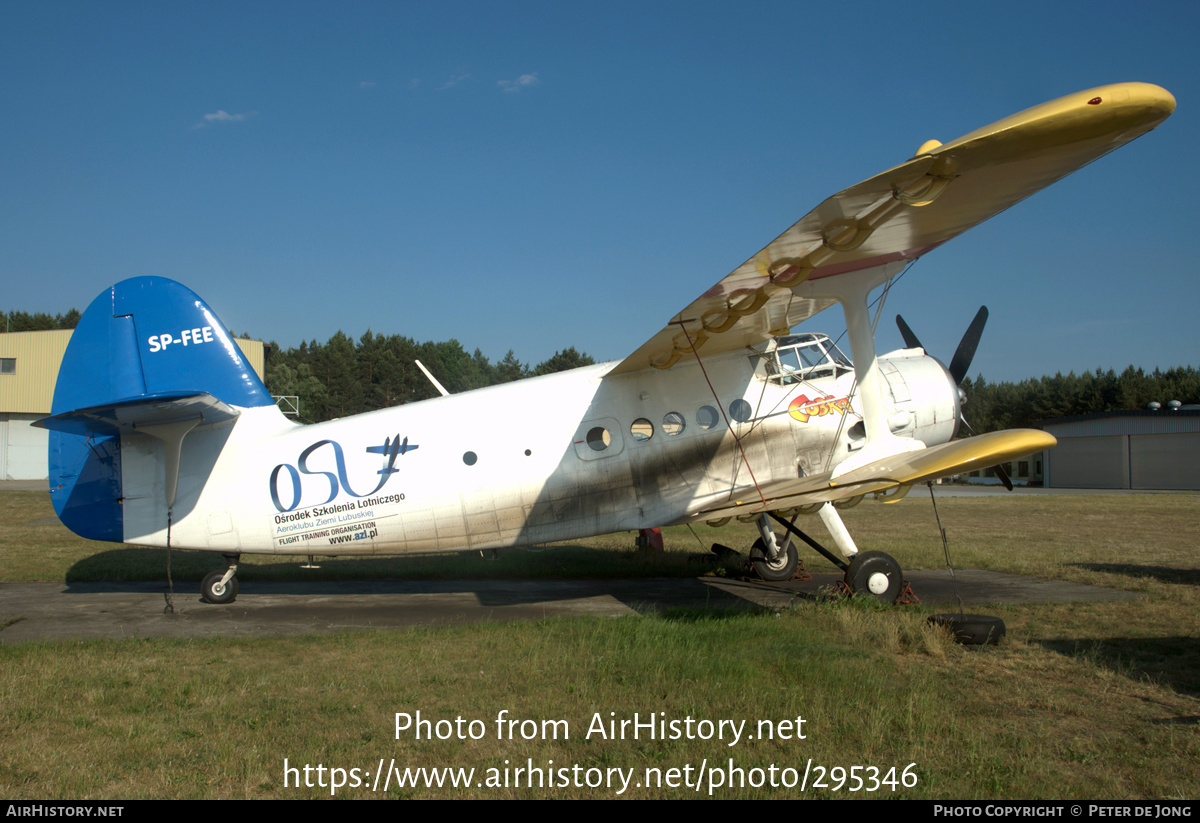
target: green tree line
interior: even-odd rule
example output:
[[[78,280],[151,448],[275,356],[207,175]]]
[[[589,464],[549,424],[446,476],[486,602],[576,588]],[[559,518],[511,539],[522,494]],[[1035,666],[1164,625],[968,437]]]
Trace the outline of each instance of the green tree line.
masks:
[[[1173,399],[1186,404],[1200,403],[1200,369],[1189,366],[1148,373],[1131,365],[1118,375],[1113,369],[1064,375],[1059,374],[1018,382],[988,383],[983,376],[963,379],[962,387],[968,399],[963,414],[973,429],[980,433],[1010,428],[1028,427],[1038,420],[1112,411],[1145,409],[1150,402],[1157,401],[1164,406]]]
[[[265,381],[272,396],[290,395],[299,397],[301,419],[315,423],[438,396],[437,391],[413,362],[419,360],[449,392],[455,393],[593,364],[595,360],[571,347],[558,351],[552,357],[535,366],[523,364],[510,349],[501,360],[493,362],[478,349],[469,355],[458,340],[419,343],[408,337],[377,335],[368,330],[357,342],[340,331],[322,345],[315,340],[284,350],[271,343],[267,359]]]
[[[20,311],[10,311],[5,313],[3,331],[8,332],[18,332],[52,330],[74,329],[82,315],[78,310],[72,309],[64,314],[52,315],[45,313],[31,313]]]
[[[458,341],[416,343],[407,337],[375,335],[369,331],[356,342],[340,332],[323,345],[313,341],[285,351],[274,349],[268,357],[266,384],[273,395],[298,395],[301,400],[301,417],[307,420],[320,421],[434,397],[438,393],[413,363],[418,359],[453,393],[593,364],[593,359],[570,346],[534,368],[521,363],[511,351],[494,364],[478,349],[469,355]],[[968,399],[964,413],[973,430],[980,433],[1008,428],[1030,427],[1037,420],[1116,410],[1145,409],[1150,401],[1200,403],[1200,369],[1189,366],[1149,372],[1130,366],[1119,374],[1111,369],[1010,382],[989,383],[982,375],[964,380],[963,387]]]
[[[455,393],[595,363],[591,357],[569,346],[537,366],[521,363],[511,350],[494,363],[478,349],[469,355],[458,340],[418,343],[408,337],[377,335],[368,330],[357,342],[340,331],[322,345],[315,340],[285,350],[272,343],[267,356],[266,383],[272,395],[299,396],[302,419],[315,422],[434,397],[438,393],[413,363],[419,359],[448,390]],[[1200,403],[1200,370],[1190,366],[1147,372],[1131,365],[1119,374],[1112,369],[991,384],[981,375],[964,379],[962,387],[969,399],[963,413],[976,433],[1029,426],[1037,420],[1119,410],[1145,409],[1150,401]],[[57,315],[11,311],[4,314],[7,332],[74,328],[81,315],[76,309]]]

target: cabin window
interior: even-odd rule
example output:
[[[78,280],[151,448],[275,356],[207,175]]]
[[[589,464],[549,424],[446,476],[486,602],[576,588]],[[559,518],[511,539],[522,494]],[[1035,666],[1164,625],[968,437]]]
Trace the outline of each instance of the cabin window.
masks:
[[[11,375],[16,373],[16,358],[0,358],[0,374]]]
[[[575,450],[575,455],[581,460],[606,460],[619,454],[625,447],[626,433],[626,424],[612,417],[601,417],[593,420],[584,420],[575,431],[575,436],[571,438],[571,444]]]
[[[848,358],[824,335],[804,334],[778,337],[773,359],[768,361],[768,367],[773,373],[772,380],[786,385],[825,376],[836,376],[853,368]]]
[[[641,442],[650,440],[654,432],[653,424],[647,418],[639,418],[631,424],[630,432],[634,440]]]
[[[587,445],[594,451],[599,452],[604,451],[611,443],[611,435],[605,427],[597,426],[589,430],[586,436]]]
[[[720,421],[720,417],[718,412],[712,405],[705,405],[700,407],[697,413],[697,422],[702,430],[710,430],[716,427]]]
[[[667,413],[664,417],[662,423],[662,429],[667,436],[675,436],[681,434],[685,428],[685,421],[683,415],[680,413],[672,411]]]
[[[750,420],[752,415],[752,406],[746,401],[740,398],[733,401],[729,407],[729,413],[731,418],[740,423],[746,422]]]
[[[468,466],[473,466],[477,461],[477,456],[475,452],[471,451],[466,451],[463,456],[463,462]]]

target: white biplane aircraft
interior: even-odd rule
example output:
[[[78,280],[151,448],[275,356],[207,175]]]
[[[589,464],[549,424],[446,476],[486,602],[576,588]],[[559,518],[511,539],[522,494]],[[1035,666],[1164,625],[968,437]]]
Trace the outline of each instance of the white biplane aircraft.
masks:
[[[84,538],[219,552],[229,565],[205,578],[202,595],[213,604],[234,600],[239,554],[373,555],[526,545],[738,515],[757,519],[761,535],[750,555],[762,577],[790,579],[798,561],[793,540],[776,537],[771,520],[813,544],[782,512],[816,506],[843,557],[822,551],[843,569],[850,588],[891,602],[901,589],[900,567],[884,552],[858,552],[832,503],[872,494],[897,495],[916,483],[1001,463],[1051,447],[1055,438],[1037,430],[1002,431],[955,441],[965,399],[957,385],[967,372],[985,314],[977,318],[948,369],[926,353],[901,323],[909,348],[876,356],[867,296],[924,253],[1160,124],[1175,108],[1173,95],[1154,85],[1130,83],[1090,89],[1027,110],[948,143],[926,142],[911,159],[828,199],[671,319],[665,327],[623,361],[598,365],[306,426],[286,420],[213,311],[188,288],[157,276],[129,279],[103,292],[83,314],[64,357],[50,415],[50,493],[61,521]],[[836,302],[844,308],[853,363],[824,335],[792,333],[793,327]]]

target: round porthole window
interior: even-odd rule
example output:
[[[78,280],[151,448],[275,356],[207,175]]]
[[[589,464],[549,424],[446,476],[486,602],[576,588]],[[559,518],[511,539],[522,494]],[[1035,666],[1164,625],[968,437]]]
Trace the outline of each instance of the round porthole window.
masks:
[[[752,407],[745,399],[736,399],[729,405],[729,413],[731,418],[739,423],[743,423],[749,421],[752,415]]]
[[[699,408],[697,412],[697,422],[702,430],[710,430],[717,426],[720,421],[719,411],[710,405],[704,405]]]
[[[676,436],[683,432],[685,427],[685,421],[682,414],[674,411],[666,414],[663,419],[662,424],[662,428],[665,434],[669,436]]]
[[[631,436],[637,441],[642,442],[650,440],[654,432],[653,424],[647,418],[639,418],[632,423],[630,429]]]
[[[598,425],[587,432],[586,439],[587,445],[594,451],[600,452],[608,448],[611,442],[611,436],[607,429]]]
[[[473,466],[477,461],[477,456],[475,452],[471,451],[466,451],[463,456],[463,462],[468,466]]]

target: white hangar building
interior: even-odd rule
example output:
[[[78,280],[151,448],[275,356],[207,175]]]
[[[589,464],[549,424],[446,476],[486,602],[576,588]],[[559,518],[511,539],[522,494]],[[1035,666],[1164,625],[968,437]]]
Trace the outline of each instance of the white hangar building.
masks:
[[[0,333],[0,480],[30,480],[47,479],[48,431],[31,425],[33,421],[50,415],[55,385],[64,353],[73,332],[69,330]],[[260,378],[264,376],[264,344],[260,341],[238,339],[237,343]]]

